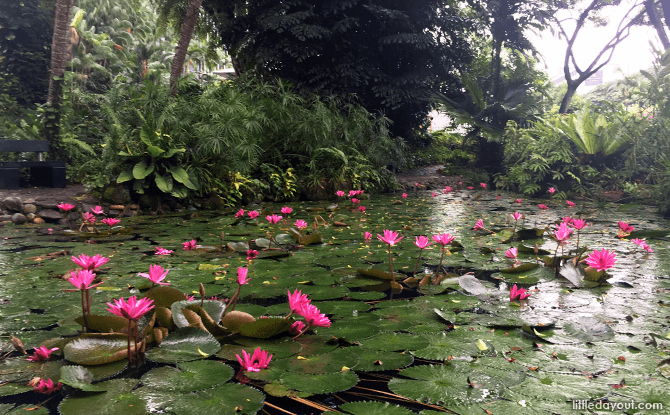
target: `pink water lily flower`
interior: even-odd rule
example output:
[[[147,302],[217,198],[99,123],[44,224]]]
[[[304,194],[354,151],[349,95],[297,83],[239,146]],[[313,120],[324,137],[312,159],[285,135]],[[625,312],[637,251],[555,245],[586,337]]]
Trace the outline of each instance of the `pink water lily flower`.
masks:
[[[467,189],[472,190],[475,188],[472,186],[468,186]]]
[[[75,208],[75,206],[71,204],[67,203],[61,203],[56,206],[59,208],[59,209],[64,211],[67,212]]]
[[[119,300],[114,299],[114,304],[107,302],[108,307],[107,311],[118,316],[131,320],[137,320],[149,311],[154,308],[152,299],[144,298],[137,300],[135,296],[131,296],[127,301],[122,298],[118,299]]]
[[[632,242],[640,246],[640,247],[644,247],[646,244],[645,240],[637,238],[633,238],[635,239],[631,239],[631,243]]]
[[[517,299],[522,300],[530,296],[531,294],[526,292],[526,290],[522,288],[519,289],[516,284],[511,288],[510,293],[510,301]]]
[[[139,276],[149,279],[153,284],[165,285],[169,285],[171,284],[162,282],[168,274],[169,270],[165,270],[164,268],[159,265],[150,265],[149,269],[149,273],[138,273],[138,277]]]
[[[356,204],[360,202],[360,200],[356,198],[352,198],[351,201],[354,204]]]
[[[253,219],[254,219],[258,217],[260,213],[259,212],[254,210],[255,211],[250,211],[247,213],[250,218]]]
[[[193,240],[185,242],[182,243],[183,249],[187,251],[189,251],[193,250],[197,247],[195,238]]]
[[[245,212],[244,209],[240,209],[240,210],[236,212],[235,217],[236,218],[241,218],[243,217]]]
[[[58,382],[55,386],[51,379],[46,380],[38,378],[35,378],[40,380],[32,384],[32,380],[28,385],[33,386],[35,392],[43,394],[50,394],[62,388],[62,383]]]
[[[301,290],[296,289],[292,294],[289,289],[287,292],[289,305],[291,312],[302,315],[302,311],[305,306],[311,303],[311,301],[306,294],[302,294]]]
[[[516,199],[515,198],[514,203],[522,203],[522,199]]]
[[[95,206],[94,208],[90,208],[91,212],[92,212],[97,215],[101,215],[105,213],[104,212],[101,206]]]
[[[356,190],[350,190],[348,194],[349,199],[350,198],[359,194],[358,193]]]
[[[390,246],[395,246],[395,244],[399,243],[404,237],[398,236],[400,235],[396,232],[389,230],[383,230],[383,237],[381,234],[377,234],[378,239],[383,242],[389,245]]]
[[[601,251],[595,250],[585,259],[585,262],[592,268],[596,269],[596,271],[601,271],[606,270],[610,268],[614,265],[617,260],[615,258],[616,255],[614,251],[606,250],[604,247]]]
[[[292,213],[293,209],[290,207],[286,206],[281,208],[281,213],[284,214],[288,215]]]
[[[91,224],[93,224],[97,221],[96,216],[89,212],[85,212],[84,215],[84,219],[83,217],[84,222]]]
[[[237,281],[240,286],[244,285],[248,285],[250,278],[247,277],[248,271],[248,269],[243,267],[238,267],[237,272]]]
[[[161,247],[155,247],[154,250],[155,250],[154,255],[169,255],[173,253],[173,250],[169,250]]]
[[[566,199],[566,203],[568,207],[573,207],[577,205],[574,202],[567,200]]]
[[[654,252],[651,247],[652,246],[650,246],[645,243],[645,245],[643,247],[647,252],[652,253]]]
[[[455,238],[455,236],[453,236],[448,233],[434,235],[433,234],[432,239],[443,247],[444,247],[452,242]]]
[[[71,257],[72,261],[83,269],[86,270],[93,270],[103,265],[108,262],[109,258],[103,257],[97,254],[92,257],[90,257],[82,253],[79,257]]]
[[[538,204],[538,207],[543,210],[549,209],[547,208],[549,207],[543,204]]]
[[[282,216],[274,214],[273,214],[271,215],[266,216],[266,221],[267,219],[270,223],[275,224],[282,220]]]
[[[415,244],[418,248],[423,249],[427,248],[428,246],[432,244],[428,238],[424,236],[419,236],[415,237]]]
[[[513,248],[509,248],[505,253],[505,256],[510,259],[516,260],[517,259],[517,255],[518,249],[515,247],[511,247]]]
[[[48,361],[53,351],[60,350],[57,347],[49,349],[43,345],[38,348],[34,348],[34,354],[26,359],[27,360],[33,362],[39,362]]]
[[[618,222],[620,230],[626,233],[630,233],[634,231],[635,229],[634,227],[625,222],[620,221]]]
[[[434,192],[432,192],[432,197],[436,197],[438,195]]]
[[[258,251],[256,250],[251,249],[247,250],[247,260],[252,260],[256,258],[258,254]]]
[[[480,186],[484,189],[488,188],[487,187],[487,184],[482,182],[481,184],[480,182]]]
[[[553,195],[555,193],[556,189],[552,187],[548,189],[548,192]]]
[[[562,222],[566,223],[567,225],[571,225],[571,224],[574,219],[569,216],[567,216],[562,218]]]
[[[513,214],[512,212],[512,218],[516,221],[517,221],[522,218],[522,214],[518,212],[514,212]]]
[[[236,357],[242,368],[247,372],[260,372],[260,370],[267,368],[273,356],[274,355],[268,355],[268,351],[263,350],[259,347],[254,351],[253,355],[248,354],[244,349],[242,350],[243,358],[236,354]]]
[[[561,222],[558,228],[554,233],[554,234],[556,238],[559,242],[563,242],[569,238],[573,232],[573,229],[568,228],[568,227],[565,222]]]
[[[373,236],[371,232],[367,232],[367,230],[364,234],[364,239],[367,241],[369,241],[372,237]]]
[[[336,193],[336,196],[340,197],[344,197],[345,196],[345,192],[340,190],[339,189]]]
[[[79,270],[71,272],[71,278],[68,279],[68,282],[75,286],[77,290],[84,290],[92,288],[91,284],[95,278],[96,274],[89,270]]]
[[[585,220],[581,219],[573,219],[571,223],[569,224],[573,227],[578,230],[580,230],[584,228],[588,225]]]
[[[114,218],[106,218],[102,220],[102,223],[111,227],[116,225],[121,222],[119,221],[121,220]]]
[[[307,222],[301,219],[297,220],[296,219],[295,225],[297,229],[303,229],[307,227]]]
[[[329,318],[325,316],[325,314],[321,313],[319,309],[315,306],[311,304],[306,304],[302,309],[302,315],[310,327],[322,327],[327,328],[331,326],[331,322]]]
[[[405,199],[406,198],[408,197],[407,193],[404,193],[400,196]]]
[[[483,221],[484,220],[480,219],[476,222],[476,224],[473,229],[474,231],[486,229],[484,227]]]
[[[289,331],[289,333],[294,336],[299,334],[305,329],[306,325],[301,321],[296,321],[290,326]]]
[[[501,198],[500,194],[499,196],[498,194],[496,197],[497,200],[500,200]]]
[[[364,213],[366,209],[365,206],[359,206],[358,210],[363,213]]]
[[[449,186],[446,186],[444,189],[444,191],[445,193],[452,192],[453,189]]]
[[[613,267],[617,260],[615,259],[616,255],[614,252],[604,248],[599,251],[595,250],[589,254],[585,261],[589,266],[597,271],[603,271],[609,269]]]

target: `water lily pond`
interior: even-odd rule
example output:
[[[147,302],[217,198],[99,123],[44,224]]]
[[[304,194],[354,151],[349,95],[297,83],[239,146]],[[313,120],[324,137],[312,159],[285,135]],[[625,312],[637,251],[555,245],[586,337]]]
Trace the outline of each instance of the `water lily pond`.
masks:
[[[81,233],[50,225],[4,226],[0,250],[0,330],[4,343],[0,372],[0,413],[63,414],[132,414],[158,413],[181,414],[306,414],[332,411],[354,415],[460,414],[670,413],[670,260],[667,235],[670,225],[646,206],[577,204],[574,208],[550,199],[513,201],[519,196],[474,190],[437,195],[421,192],[404,199],[398,195],[362,196],[363,213],[351,201],[290,203],[293,212],[272,226],[265,215],[280,214],[281,205],[248,206],[261,213],[257,219],[235,218],[236,210],[125,218],[113,228],[99,224],[99,233]],[[140,359],[129,366],[127,358],[127,320],[106,311],[108,301],[133,296],[152,298],[156,307],[138,321]],[[110,261],[94,271],[102,284],[92,289],[88,333],[82,334],[82,297],[66,279],[77,266],[70,258],[81,254],[107,256]],[[286,291],[300,289],[331,321],[331,327],[316,327],[294,339],[288,328],[302,317],[290,314]],[[274,355],[268,367],[257,372],[242,371],[235,356],[259,347]],[[554,232],[565,216],[584,219],[590,224],[579,232],[579,251],[576,232],[558,252]],[[436,275],[443,254],[436,242],[423,252],[414,276],[419,251],[414,238],[446,233],[455,236]],[[583,260],[595,249],[616,252],[615,266],[600,273],[587,268]],[[11,336],[21,340],[29,356],[40,345],[58,349],[47,362],[29,362],[13,348]],[[227,302],[238,290],[237,267],[248,267],[249,284],[241,286],[235,318],[223,317]],[[168,269],[167,286],[150,288],[152,283],[139,275],[156,264]],[[36,393],[27,383],[36,377],[63,383],[63,388],[48,395]],[[387,228],[405,237],[391,249],[393,276],[390,272],[388,246],[376,238]],[[531,294],[527,299],[510,301],[510,289],[515,285]],[[618,220],[636,228],[619,236]],[[504,254],[510,247],[517,247],[518,264]],[[199,247],[186,252],[181,243],[194,239]],[[644,238],[652,253],[630,241]],[[293,225],[300,218],[309,225],[299,232]],[[157,247],[175,251],[169,255],[155,255]],[[247,249],[260,251],[256,259],[247,259]],[[524,215],[517,222],[509,215],[515,211]],[[472,230],[479,218],[485,229]],[[375,235],[365,241],[365,231]]]

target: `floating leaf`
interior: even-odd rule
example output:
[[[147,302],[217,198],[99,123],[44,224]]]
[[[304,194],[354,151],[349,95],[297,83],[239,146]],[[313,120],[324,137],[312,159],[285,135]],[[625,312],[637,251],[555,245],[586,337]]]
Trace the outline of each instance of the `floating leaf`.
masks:
[[[179,363],[176,368],[166,366],[155,368],[143,375],[141,380],[146,387],[156,389],[161,391],[178,392],[188,392],[202,390],[224,383],[232,377],[234,373],[233,369],[229,366],[219,362],[202,360],[196,361]]]
[[[129,392],[138,384],[138,379],[116,379],[108,381],[96,385],[106,390],[106,392],[93,394],[84,392],[68,395],[61,403],[58,409],[61,414],[76,415],[90,415],[93,408],[96,415],[116,415],[120,414],[129,415],[142,415],[146,414],[145,402]]]
[[[159,347],[153,348],[146,353],[147,358],[159,362],[169,363],[198,360],[203,358],[202,354],[197,349],[209,355],[217,353],[221,347],[218,341],[209,333],[200,329],[192,327],[183,327],[169,334],[162,342]]]
[[[358,378],[352,371],[343,371],[345,372],[322,374],[317,374],[311,375],[295,373],[287,373],[282,376],[280,380],[286,387],[300,391],[315,394],[334,393],[346,390],[356,385]]]
[[[68,343],[64,349],[64,355],[65,359],[73,363],[81,365],[101,365],[118,361],[123,360],[127,358],[127,335],[114,333],[106,334],[84,334],[75,340]],[[131,353],[134,353],[134,343],[131,341]]]
[[[353,415],[414,415],[415,413],[407,409],[385,402],[374,402],[351,402],[340,405],[339,409],[343,410]]]
[[[253,322],[247,323],[239,326],[239,332],[242,336],[257,338],[269,338],[288,330],[293,322],[293,318],[285,319],[281,317],[270,317],[266,318],[261,318]]]
[[[457,366],[452,364],[439,366],[418,366],[403,370],[402,375],[414,379],[404,379],[394,378],[388,384],[389,389],[395,393],[405,397],[426,403],[439,404],[448,407],[453,405],[462,406],[486,402],[502,396],[504,389],[503,382],[492,376],[482,373],[472,372],[464,365]]]
[[[91,383],[95,376],[86,368],[82,366],[63,366],[61,369],[61,373],[60,382],[80,390],[87,392],[103,392],[107,390],[97,385],[92,385]]]

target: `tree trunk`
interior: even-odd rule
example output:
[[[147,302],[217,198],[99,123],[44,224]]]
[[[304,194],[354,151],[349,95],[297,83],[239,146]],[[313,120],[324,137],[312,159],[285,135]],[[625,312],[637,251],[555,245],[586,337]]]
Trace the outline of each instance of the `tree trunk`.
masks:
[[[570,104],[571,100],[574,96],[578,87],[581,82],[579,83],[568,83],[568,87],[566,92],[562,100],[559,110],[559,114],[566,114]]]
[[[648,16],[650,21],[654,27],[658,35],[664,50],[670,49],[670,41],[668,37],[664,27],[660,19],[656,13],[654,7],[654,0],[646,0],[644,3],[646,12]]]
[[[194,30],[202,0],[190,0],[183,23],[179,40],[172,63],[170,79],[170,88],[173,96],[177,94],[176,82],[182,73],[186,55]]]
[[[51,52],[51,60],[50,77],[47,101],[47,109],[46,120],[44,130],[44,136],[49,142],[56,157],[62,158],[63,154],[58,141],[62,102],[63,98],[63,78],[64,74],[70,54],[71,45],[70,36],[70,23],[72,16],[73,0],[57,0],[55,11],[55,18]]]
[[[494,42],[494,47],[492,60],[491,65],[491,75],[493,79],[491,90],[489,91],[489,95],[493,97],[493,102],[497,101],[497,97],[499,92],[501,80],[500,78],[501,74],[501,56],[502,46],[503,42],[502,39],[495,39]]]

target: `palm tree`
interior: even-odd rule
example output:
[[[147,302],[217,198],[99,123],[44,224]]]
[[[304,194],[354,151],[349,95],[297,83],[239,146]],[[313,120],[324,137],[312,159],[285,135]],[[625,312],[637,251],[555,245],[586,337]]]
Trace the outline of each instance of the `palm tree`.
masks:
[[[170,79],[170,88],[172,92],[172,95],[176,95],[176,81],[181,76],[189,44],[191,40],[194,30],[202,0],[190,0],[183,23],[179,41],[175,53],[172,65]]]
[[[59,146],[55,145],[59,132],[60,116],[60,110],[63,98],[63,77],[70,54],[71,50],[70,29],[70,23],[72,16],[73,0],[57,0],[55,11],[55,19],[51,53],[51,63],[50,76],[47,105],[51,107],[46,120],[45,129],[45,137],[51,144],[56,154],[60,159]]]

